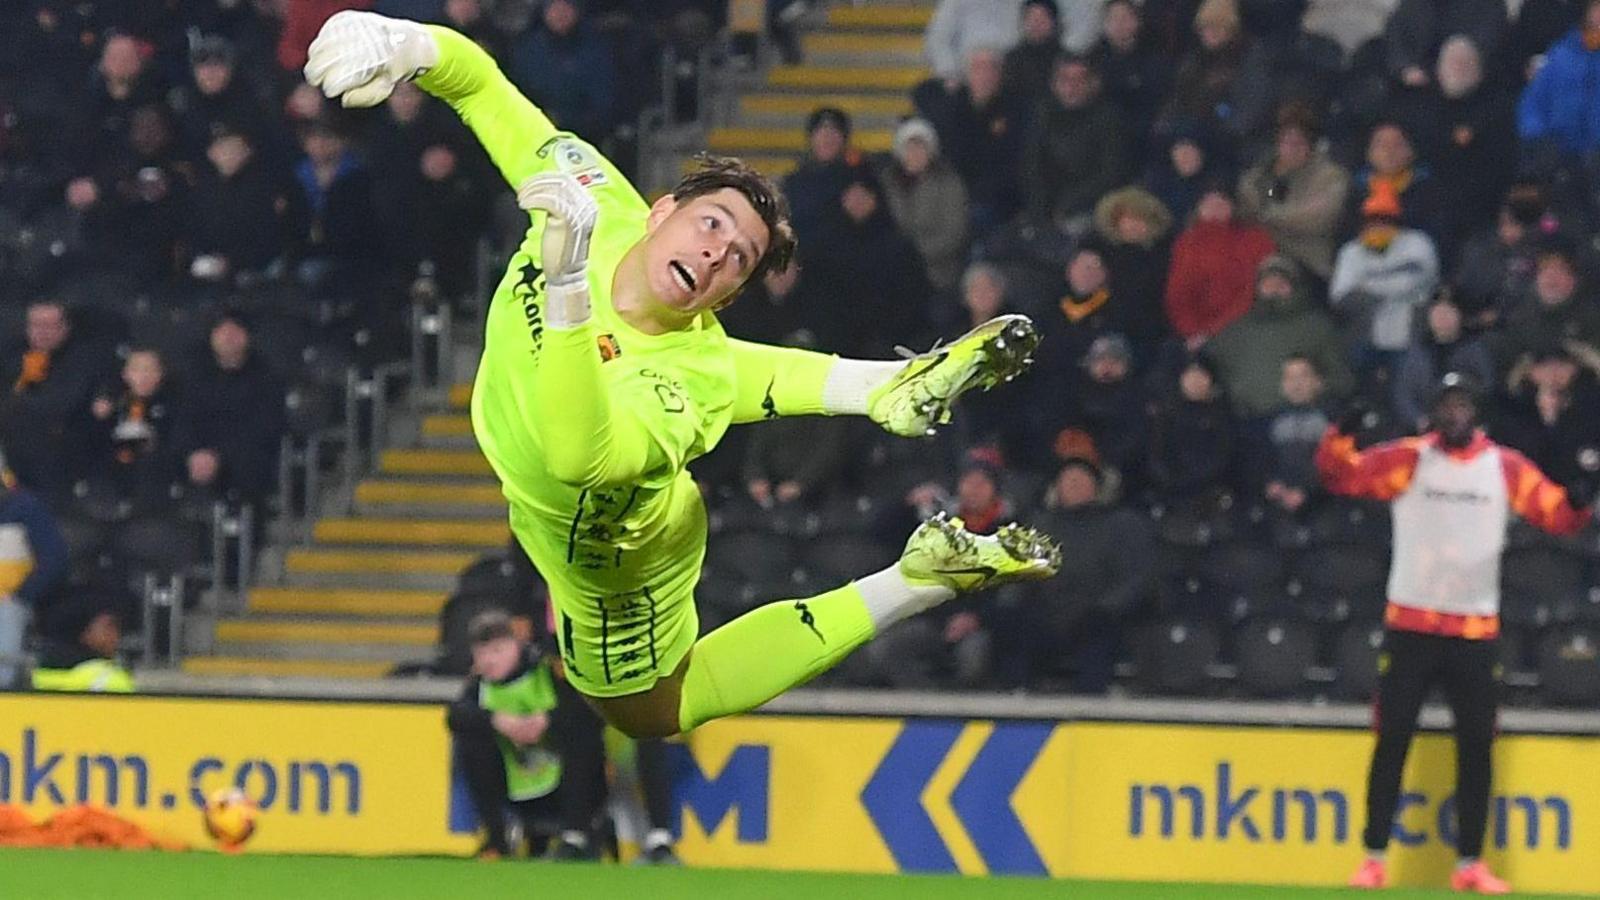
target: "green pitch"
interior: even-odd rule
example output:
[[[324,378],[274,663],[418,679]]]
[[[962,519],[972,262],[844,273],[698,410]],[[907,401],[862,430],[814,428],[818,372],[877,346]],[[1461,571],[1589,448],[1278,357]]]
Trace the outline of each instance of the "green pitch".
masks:
[[[1081,900],[1155,900],[1233,898],[1244,900],[1303,900],[1351,896],[1350,892],[1324,889],[1053,881],[1034,879],[933,876],[865,876],[730,870],[652,869],[617,866],[516,862],[483,863],[448,859],[371,859],[138,852],[83,850],[0,850],[0,895],[9,900],[241,900],[245,898],[313,898],[323,900],[397,900],[401,898],[473,898],[479,900],[531,897],[645,898],[652,900],[821,900],[844,898],[851,900],[1023,900],[1042,898]],[[1441,891],[1389,890],[1378,896],[1391,900],[1453,896]]]

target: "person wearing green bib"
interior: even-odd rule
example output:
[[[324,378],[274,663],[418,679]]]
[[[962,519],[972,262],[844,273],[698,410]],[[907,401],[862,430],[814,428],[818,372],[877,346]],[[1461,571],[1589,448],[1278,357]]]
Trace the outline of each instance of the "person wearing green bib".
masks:
[[[33,690],[42,691],[116,693],[131,693],[135,689],[132,677],[116,660],[122,633],[119,620],[114,608],[102,598],[85,595],[62,603],[48,616],[44,631],[46,643],[37,666],[30,675]]]
[[[471,797],[488,834],[477,855],[489,858],[511,856],[505,811],[509,808],[521,820],[531,848],[537,849],[564,824],[560,793],[563,769],[561,749],[558,743],[560,706],[583,706],[570,687],[555,678],[548,661],[535,644],[519,638],[511,616],[497,609],[474,616],[468,627],[474,674],[465,684],[462,695],[448,708],[447,723],[454,739],[456,764],[465,776]]]

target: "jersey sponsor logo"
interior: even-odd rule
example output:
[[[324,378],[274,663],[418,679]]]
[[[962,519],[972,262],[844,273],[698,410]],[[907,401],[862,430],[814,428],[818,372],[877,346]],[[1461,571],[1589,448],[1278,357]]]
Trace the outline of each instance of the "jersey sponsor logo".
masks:
[[[552,159],[558,171],[572,176],[582,187],[591,188],[608,183],[600,155],[592,147],[573,137],[559,135],[546,141],[537,152],[539,157]]]
[[[543,270],[529,259],[519,268],[520,276],[513,290],[513,296],[522,306],[524,316],[535,354],[541,349],[544,327],[543,308],[541,303]]]

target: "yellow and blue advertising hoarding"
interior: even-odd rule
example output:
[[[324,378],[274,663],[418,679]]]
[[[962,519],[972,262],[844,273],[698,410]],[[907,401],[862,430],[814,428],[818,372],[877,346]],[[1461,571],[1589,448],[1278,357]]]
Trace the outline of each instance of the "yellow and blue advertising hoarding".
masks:
[[[796,869],[824,867],[866,872],[908,871],[1047,875],[1078,878],[1340,885],[1360,859],[1366,770],[1373,737],[1359,730],[1112,723],[829,718],[762,716],[712,723],[696,732],[680,755],[677,782],[684,858],[694,864]],[[1600,893],[1600,741],[1594,737],[1507,736],[1499,740],[1486,854],[1520,888],[1534,891]],[[1412,749],[1391,848],[1392,874],[1400,884],[1444,884],[1454,859],[1454,749],[1445,735],[1423,735]]]
[[[306,853],[405,854],[470,852],[475,846],[470,834],[452,833],[452,801],[450,755],[442,708],[436,704],[231,700],[137,696],[0,694],[0,803],[19,805],[38,820],[75,803],[93,803],[162,836],[199,846],[208,846],[200,811],[207,793],[236,784],[261,807],[259,826],[249,845],[252,851]]]
[[[1340,884],[1361,856],[1365,772],[1373,737],[1361,730],[1133,723],[798,716],[748,716],[708,724],[673,749],[680,854],[695,865],[885,872],[997,873],[1079,878]],[[161,835],[204,846],[199,804],[214,788],[237,784],[263,808],[252,851],[375,854],[464,854],[475,848],[475,816],[451,770],[449,741],[439,704],[0,694],[0,803],[18,804],[39,818],[81,801],[103,806]],[[1522,890],[1600,893],[1600,737],[1509,735],[1498,741],[1487,854]],[[1443,884],[1454,856],[1453,747],[1446,736],[1422,735],[1412,750],[1391,849],[1392,871],[1401,884]]]

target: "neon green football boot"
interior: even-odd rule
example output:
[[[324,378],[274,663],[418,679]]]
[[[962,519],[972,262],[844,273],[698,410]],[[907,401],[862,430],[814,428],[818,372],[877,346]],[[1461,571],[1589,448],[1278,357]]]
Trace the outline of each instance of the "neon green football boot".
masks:
[[[967,531],[961,519],[941,513],[925,522],[913,532],[898,564],[902,576],[913,586],[940,586],[963,592],[978,590],[1020,580],[1041,580],[1055,575],[1061,564],[1061,550],[1056,542],[1038,530],[1013,523],[1003,526],[993,535],[980,535]]]
[[[869,417],[889,432],[906,437],[932,436],[938,426],[950,422],[952,403],[973,388],[986,391],[1021,374],[1031,362],[1031,355],[1040,338],[1028,316],[1011,314],[990,319],[951,343],[911,357],[902,369],[868,396]]]

